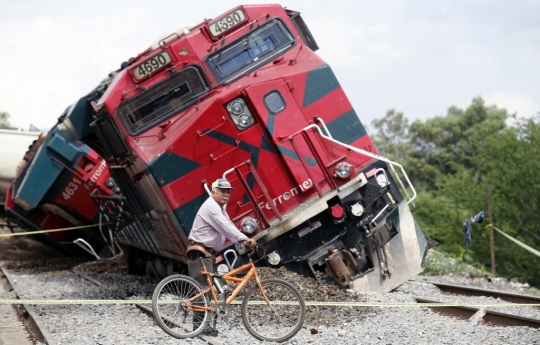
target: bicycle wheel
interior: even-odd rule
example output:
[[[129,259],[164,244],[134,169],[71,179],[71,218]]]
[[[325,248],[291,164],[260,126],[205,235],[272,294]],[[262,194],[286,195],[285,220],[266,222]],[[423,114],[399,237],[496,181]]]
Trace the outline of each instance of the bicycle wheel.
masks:
[[[304,322],[306,315],[306,309],[304,299],[296,288],[288,282],[280,279],[267,279],[261,281],[264,291],[274,310],[269,307],[263,297],[257,284],[251,287],[243,299],[241,312],[243,321],[246,328],[255,338],[264,341],[283,342],[293,337],[301,328]]]
[[[209,312],[194,312],[189,310],[182,302],[192,297],[203,289],[200,284],[192,278],[184,275],[173,275],[162,280],[155,288],[152,298],[152,309],[156,323],[162,329],[168,334],[173,337],[182,339],[196,336],[201,333],[207,321]],[[195,300],[191,304],[205,307],[208,305],[206,295],[202,295]]]

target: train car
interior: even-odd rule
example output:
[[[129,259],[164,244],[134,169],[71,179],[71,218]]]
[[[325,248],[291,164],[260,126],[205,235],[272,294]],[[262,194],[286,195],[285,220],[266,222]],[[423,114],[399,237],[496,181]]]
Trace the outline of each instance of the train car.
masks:
[[[80,256],[98,258],[111,255],[120,250],[114,244],[113,235],[110,227],[99,223],[107,223],[100,211],[100,206],[94,199],[94,195],[112,197],[116,195],[113,181],[104,159],[82,142],[75,141],[68,143],[55,125],[47,135],[43,135],[29,147],[19,168],[7,190],[4,208],[12,231],[24,231],[51,230],[80,227],[80,229],[47,233],[39,235],[42,240],[66,252]],[[88,227],[95,223],[96,227]]]
[[[58,128],[66,137],[81,140],[97,151],[105,160],[125,199],[96,197],[115,225],[115,240],[122,245],[130,272],[147,269],[161,275],[169,274],[185,265],[187,240],[197,209],[209,195],[208,184],[220,177],[227,178],[235,188],[226,209],[238,228],[264,245],[268,253],[265,264],[274,267],[284,266],[291,270],[318,278],[326,273],[340,285],[375,291],[390,291],[421,271],[427,247],[426,239],[412,217],[411,210],[416,193],[401,165],[380,156],[332,70],[315,52],[319,47],[299,13],[276,5],[242,5],[214,18],[184,25],[154,42],[149,48],[127,62],[102,85],[100,99],[86,100],[93,110],[93,116],[78,117],[76,113],[68,114]],[[220,253],[218,269],[229,269],[245,260],[245,253],[230,246]]]
[[[35,132],[25,131],[10,129],[0,129],[0,205],[4,205],[7,192],[9,186],[15,177],[20,166],[23,160],[22,159],[25,153],[34,142],[39,139],[41,132]]]

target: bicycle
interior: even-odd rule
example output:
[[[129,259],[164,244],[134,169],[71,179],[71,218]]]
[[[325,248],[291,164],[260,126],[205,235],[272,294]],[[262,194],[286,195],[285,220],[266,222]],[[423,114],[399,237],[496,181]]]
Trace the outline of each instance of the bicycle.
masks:
[[[252,257],[258,247],[264,249],[261,245],[256,245],[248,255],[249,259],[248,263],[221,275],[208,272],[204,264],[200,274],[207,276],[208,287],[204,288],[192,278],[184,275],[173,275],[164,279],[156,286],[152,298],[152,308],[155,320],[161,329],[171,336],[181,339],[194,337],[200,334],[206,326],[210,314],[214,314],[213,328],[215,329],[218,315],[228,316],[228,307],[254,276],[256,282],[247,291],[241,303],[241,314],[243,323],[250,334],[261,341],[282,342],[291,338],[296,335],[303,325],[306,315],[305,301],[298,290],[290,283],[284,280],[276,278],[260,280],[259,276]],[[214,283],[217,278],[239,284],[231,291],[227,288],[223,293],[223,301],[219,302]],[[242,278],[235,276],[246,271],[248,272]],[[214,302],[214,306],[210,305],[208,298]]]

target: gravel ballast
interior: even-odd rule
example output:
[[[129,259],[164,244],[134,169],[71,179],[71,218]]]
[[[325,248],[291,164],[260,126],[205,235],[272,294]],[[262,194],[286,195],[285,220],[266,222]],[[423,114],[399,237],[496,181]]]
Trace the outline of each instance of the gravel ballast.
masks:
[[[439,315],[428,308],[412,307],[348,307],[308,306],[306,322],[300,332],[285,344],[536,344],[540,344],[540,331],[529,327],[502,327],[486,325],[470,326],[467,321]],[[201,338],[181,340],[170,337],[157,326],[152,318],[132,305],[63,305],[59,306],[33,305],[36,311],[58,345],[79,344],[207,344]],[[132,299],[149,299],[159,280],[146,277],[127,275],[109,268],[109,273],[101,272],[97,263],[73,268],[105,284],[109,289],[97,286],[68,269],[54,265],[38,268],[13,268],[8,271],[15,281],[15,288],[22,299],[117,299],[117,294]],[[262,268],[260,272],[262,278],[278,277],[289,281],[299,288],[306,301],[337,301],[414,303],[414,297],[451,302],[482,303],[488,305],[505,302],[491,298],[444,295],[433,285],[418,280],[407,282],[393,292],[384,294],[366,293],[350,290],[341,290],[332,285],[320,286],[312,278],[305,278],[288,271]],[[236,309],[229,316],[229,323],[218,320],[219,337],[214,338],[223,344],[264,344],[255,339],[245,329]],[[511,312],[522,316],[540,319],[540,309],[525,307],[498,311]],[[464,284],[463,277],[438,277],[445,282]],[[484,288],[493,290],[498,288],[494,284],[486,281]],[[425,277],[432,280],[437,278]]]

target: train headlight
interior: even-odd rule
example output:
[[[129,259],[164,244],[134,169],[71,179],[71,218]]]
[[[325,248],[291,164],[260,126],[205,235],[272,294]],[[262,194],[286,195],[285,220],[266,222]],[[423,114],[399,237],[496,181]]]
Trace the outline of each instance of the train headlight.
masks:
[[[336,165],[335,169],[334,176],[341,179],[345,179],[350,178],[352,165],[348,163],[344,162],[341,162]]]
[[[242,127],[240,128],[245,128],[249,127],[252,123],[252,118],[245,114],[241,114],[238,118],[238,126]]]
[[[281,260],[281,258],[279,254],[275,251],[274,251],[267,255],[267,257],[268,263],[275,266],[276,265],[278,265]]]
[[[115,181],[112,177],[109,177],[107,180],[105,185],[110,189],[115,192],[117,193],[121,191],[120,190]]]
[[[351,204],[350,210],[353,215],[358,217],[362,215],[364,211],[364,210],[363,206],[358,202],[352,205]]]
[[[243,103],[242,103],[238,101],[234,101],[230,103],[230,112],[235,115],[239,115],[243,113],[244,107]]]
[[[251,234],[255,232],[255,231],[258,227],[258,222],[256,219],[250,218],[245,218],[241,223],[241,227],[243,232],[247,234]]]
[[[243,130],[248,128],[254,124],[254,119],[244,100],[241,98],[237,98],[227,104],[227,109],[233,121],[238,129]]]

